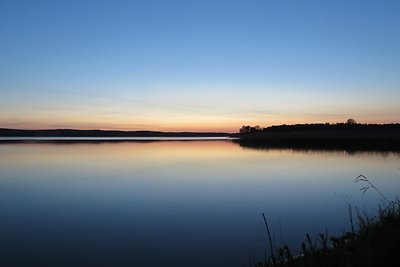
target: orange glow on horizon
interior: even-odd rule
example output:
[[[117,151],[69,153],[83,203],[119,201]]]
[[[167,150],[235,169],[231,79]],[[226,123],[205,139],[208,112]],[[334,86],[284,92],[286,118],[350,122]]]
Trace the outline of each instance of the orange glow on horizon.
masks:
[[[91,130],[109,130],[132,131],[151,131],[174,132],[219,132],[234,133],[238,132],[241,126],[245,125],[266,127],[274,125],[291,124],[320,123],[336,123],[345,122],[347,118],[340,119],[320,120],[314,120],[296,119],[281,120],[272,120],[267,123],[265,122],[252,120],[224,123],[225,122],[217,123],[218,122],[210,123],[199,123],[165,124],[160,125],[152,124],[138,126],[134,124],[110,122],[86,123],[79,122],[75,123],[71,122],[67,123],[40,123],[8,124],[0,124],[0,128],[25,129],[31,130],[52,129],[68,129]],[[399,123],[395,120],[355,120],[359,123]]]

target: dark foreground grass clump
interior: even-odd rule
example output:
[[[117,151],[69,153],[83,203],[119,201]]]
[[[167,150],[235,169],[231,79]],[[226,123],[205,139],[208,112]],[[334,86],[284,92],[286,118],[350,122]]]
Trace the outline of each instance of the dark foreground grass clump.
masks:
[[[293,255],[287,246],[280,247],[272,253],[267,262],[255,264],[256,266],[263,267],[277,266],[294,267],[338,266],[343,267],[364,266],[362,267],[400,266],[400,198],[391,201],[384,197],[385,207],[380,207],[378,215],[374,217],[370,217],[365,213],[361,213],[356,207],[355,212],[355,219],[353,222],[353,214],[351,205],[349,205],[349,213],[352,229],[340,236],[328,238],[328,234],[324,233],[313,239],[307,234],[305,242],[301,245],[301,253]],[[366,182],[368,186],[361,188],[364,192],[370,188],[380,193],[377,189],[368,179],[361,175],[355,180],[358,182]]]

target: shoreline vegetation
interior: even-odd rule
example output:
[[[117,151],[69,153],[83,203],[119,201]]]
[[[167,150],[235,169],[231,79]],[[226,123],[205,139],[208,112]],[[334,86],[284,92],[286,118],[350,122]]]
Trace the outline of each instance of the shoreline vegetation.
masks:
[[[59,129],[28,130],[0,128],[0,137],[10,138],[15,137],[18,142],[17,138],[64,138],[97,138],[96,142],[100,142],[104,141],[109,142],[114,141],[107,138],[193,138],[203,137],[204,138],[232,138],[232,142],[239,144],[242,148],[260,149],[260,150],[280,148],[286,149],[311,150],[335,150],[358,151],[375,151],[400,152],[400,123],[386,124],[362,124],[356,123],[353,119],[349,119],[346,123],[338,123],[334,124],[326,123],[283,125],[270,126],[263,128],[259,126],[242,126],[238,133],[204,132],[180,132],[142,131],[97,130]],[[61,140],[67,142],[72,142],[77,140]]]
[[[335,150],[365,150],[388,151],[400,151],[400,124],[358,124],[353,120],[349,120],[345,123],[327,124],[307,124],[285,125],[272,126],[264,128],[257,126],[244,126],[240,129],[239,138],[233,141],[243,147],[248,148],[260,149],[279,148],[310,149]]]
[[[346,266],[350,267],[357,266],[375,267],[386,266],[398,266],[398,254],[400,251],[400,199],[396,196],[394,200],[389,200],[386,196],[381,193],[377,187],[363,175],[360,175],[354,180],[363,184],[360,190],[364,193],[369,190],[373,190],[382,197],[382,203],[379,207],[377,215],[371,216],[348,203],[348,212],[351,229],[340,236],[328,236],[328,229],[324,233],[320,233],[315,239],[306,234],[305,240],[301,245],[299,253],[293,255],[288,246],[282,246],[278,248],[274,247],[271,240],[267,222],[263,213],[266,227],[270,242],[269,251],[270,256],[263,262],[250,262],[249,267],[311,267],[328,266],[326,267]]]

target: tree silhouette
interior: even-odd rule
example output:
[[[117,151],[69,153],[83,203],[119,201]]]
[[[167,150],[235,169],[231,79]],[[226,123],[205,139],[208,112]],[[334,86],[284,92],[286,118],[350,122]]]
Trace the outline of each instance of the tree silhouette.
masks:
[[[355,120],[351,118],[349,118],[346,123],[347,124],[351,124],[352,125],[357,124]]]

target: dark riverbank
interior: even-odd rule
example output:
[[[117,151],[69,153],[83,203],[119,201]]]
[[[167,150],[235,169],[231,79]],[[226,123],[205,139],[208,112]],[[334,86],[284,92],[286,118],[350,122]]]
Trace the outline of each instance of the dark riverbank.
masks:
[[[254,263],[254,267],[274,267],[278,266],[291,267],[344,266],[368,266],[372,267],[387,266],[398,266],[398,255],[400,248],[398,245],[400,241],[400,198],[396,195],[393,200],[389,200],[365,175],[359,175],[354,181],[361,184],[360,190],[364,193],[368,191],[373,191],[381,197],[381,202],[378,207],[378,211],[375,215],[371,215],[355,206],[349,203],[347,208],[350,225],[350,229],[339,236],[328,236],[328,228],[324,232],[319,234],[314,238],[307,233],[304,241],[299,248],[301,249],[293,254],[291,250],[285,245],[275,248],[273,244],[266,219],[264,219],[270,242],[270,256],[263,261],[257,264]]]
[[[235,140],[240,146],[245,147],[258,149],[273,148],[316,149],[331,150],[365,150],[388,151],[400,151],[400,124],[384,124],[380,125],[374,124],[303,124],[299,125],[289,125],[273,126],[256,131],[240,134],[239,139]]]
[[[327,232],[319,234],[317,237],[311,237],[307,234],[305,240],[301,246],[301,251],[299,255],[294,254],[285,246],[278,248],[268,262],[253,265],[259,267],[269,267],[282,266],[287,267],[348,266],[367,266],[371,267],[390,266],[398,266],[398,254],[400,250],[398,245],[400,241],[400,224],[399,199],[391,202],[387,208],[381,209],[378,215],[374,217],[361,213],[356,209],[355,214],[351,213],[352,209],[349,209],[351,218],[356,217],[351,220],[352,230],[338,237],[329,237]]]

